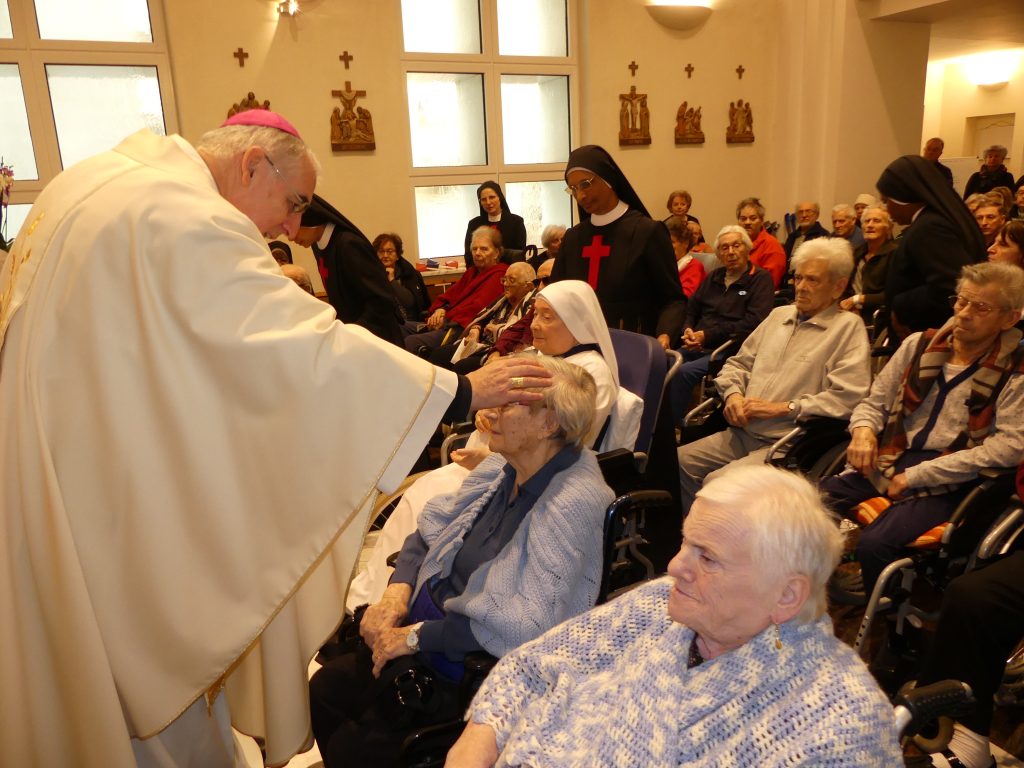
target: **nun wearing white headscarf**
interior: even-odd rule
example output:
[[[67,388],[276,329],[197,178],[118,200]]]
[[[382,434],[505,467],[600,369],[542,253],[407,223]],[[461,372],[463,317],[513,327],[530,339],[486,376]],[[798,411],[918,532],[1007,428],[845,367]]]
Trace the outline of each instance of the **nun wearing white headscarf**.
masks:
[[[632,446],[636,438],[636,429],[626,425],[624,435],[617,418],[608,427],[607,432],[614,427],[615,435],[606,434],[606,424],[619,398],[620,389],[617,362],[610,336],[597,296],[588,283],[577,280],[566,280],[546,286],[534,299],[534,317],[531,326],[534,347],[542,354],[560,357],[587,370],[597,383],[597,398],[594,425],[587,441],[598,450]],[[634,424],[638,429],[639,417],[637,413]]]

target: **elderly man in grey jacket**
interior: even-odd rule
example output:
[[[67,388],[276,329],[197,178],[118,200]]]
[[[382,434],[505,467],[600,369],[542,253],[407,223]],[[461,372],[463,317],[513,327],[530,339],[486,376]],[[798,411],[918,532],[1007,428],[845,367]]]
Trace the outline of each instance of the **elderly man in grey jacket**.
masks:
[[[848,418],[856,405],[866,396],[870,385],[870,348],[864,327],[856,315],[839,310],[838,303],[853,267],[851,247],[845,239],[820,238],[806,242],[797,248],[791,264],[794,273],[795,303],[774,309],[746,340],[737,354],[728,360],[714,382],[725,403],[726,430],[678,448],[684,511],[689,507],[705,479],[730,463],[762,463],[772,443],[791,429],[797,420],[813,416]]]

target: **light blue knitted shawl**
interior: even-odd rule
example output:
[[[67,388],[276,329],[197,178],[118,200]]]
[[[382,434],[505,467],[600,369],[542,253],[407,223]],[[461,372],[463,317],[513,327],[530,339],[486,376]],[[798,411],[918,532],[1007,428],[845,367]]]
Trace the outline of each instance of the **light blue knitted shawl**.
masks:
[[[469,711],[470,720],[493,727],[501,754],[497,765],[542,768],[667,768],[671,766],[866,768],[902,766],[892,709],[861,660],[834,636],[828,616],[807,624],[786,623],[780,627],[782,649],[776,648],[771,627],[740,647],[688,670],[687,657],[694,632],[666,615],[670,578],[653,581],[556,628],[504,657],[486,678]]]
[[[493,559],[474,570],[462,595],[447,600],[443,609],[469,616],[472,634],[488,652],[498,657],[545,632],[551,627],[594,606],[601,580],[604,512],[615,496],[602,477],[594,452],[584,448],[575,462],[552,478],[503,550]],[[429,548],[418,574],[413,596],[434,576],[447,577],[464,538],[503,480],[504,457],[493,453],[470,474],[456,494],[436,497],[426,504],[419,520],[419,531]]]

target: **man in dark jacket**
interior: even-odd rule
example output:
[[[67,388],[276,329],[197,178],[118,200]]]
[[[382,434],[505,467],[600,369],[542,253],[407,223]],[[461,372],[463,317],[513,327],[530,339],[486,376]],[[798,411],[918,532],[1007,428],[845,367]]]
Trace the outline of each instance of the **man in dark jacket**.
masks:
[[[784,250],[786,255],[787,265],[792,257],[794,251],[801,243],[820,237],[828,237],[828,231],[819,223],[820,207],[818,203],[811,201],[797,203],[795,209],[797,228],[790,233],[784,245]]]

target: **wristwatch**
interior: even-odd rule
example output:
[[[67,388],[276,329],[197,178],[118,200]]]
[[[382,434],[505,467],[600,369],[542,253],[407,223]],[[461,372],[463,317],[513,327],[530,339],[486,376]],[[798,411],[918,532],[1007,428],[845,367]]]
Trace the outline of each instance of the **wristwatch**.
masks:
[[[420,622],[409,627],[409,631],[406,637],[406,645],[409,650],[414,653],[419,651],[419,631],[424,622]]]

